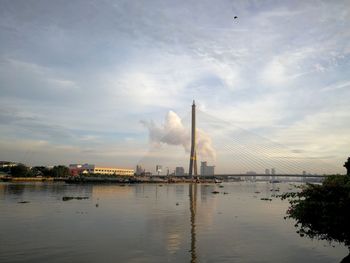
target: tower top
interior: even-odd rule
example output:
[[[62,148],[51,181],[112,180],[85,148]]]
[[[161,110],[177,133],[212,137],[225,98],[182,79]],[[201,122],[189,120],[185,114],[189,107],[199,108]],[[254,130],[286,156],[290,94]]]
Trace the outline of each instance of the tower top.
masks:
[[[195,106],[195,100],[193,100],[193,102],[192,106]]]

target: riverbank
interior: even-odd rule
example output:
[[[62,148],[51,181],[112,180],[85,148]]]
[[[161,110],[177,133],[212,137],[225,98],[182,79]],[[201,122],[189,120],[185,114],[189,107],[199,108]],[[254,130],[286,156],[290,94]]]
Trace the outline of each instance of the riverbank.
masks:
[[[127,184],[150,183],[148,184],[157,183],[212,183],[220,183],[221,181],[213,177],[204,178],[200,178],[178,177],[135,177],[137,176],[129,177],[102,177],[84,176],[64,178],[42,177],[18,177],[4,176],[0,177],[0,181],[9,182],[65,182],[69,184]]]
[[[92,183],[96,184],[100,183],[102,184],[104,183],[127,184],[150,183],[148,184],[157,183],[165,183],[163,184],[170,183],[220,183],[221,181],[213,177],[209,178],[195,178],[183,177],[179,178],[175,177],[135,177],[137,176],[129,177],[84,177],[71,177],[64,181],[67,183],[76,184]]]

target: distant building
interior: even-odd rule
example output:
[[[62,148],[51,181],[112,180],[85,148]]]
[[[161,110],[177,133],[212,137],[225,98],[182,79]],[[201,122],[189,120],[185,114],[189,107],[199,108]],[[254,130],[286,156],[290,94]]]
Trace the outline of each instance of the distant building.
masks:
[[[82,168],[83,165],[79,164],[70,164],[68,168],[69,168],[70,175],[73,176],[77,176],[81,174],[83,174],[84,170],[83,166]]]
[[[214,171],[215,166],[208,166],[206,161],[202,162],[201,161],[200,174],[202,176],[211,176],[215,174]]]
[[[132,169],[117,168],[103,167],[95,167],[92,171],[92,173],[97,174],[117,175],[124,176],[133,176],[134,174],[134,170]]]
[[[144,175],[145,173],[145,169],[143,169],[141,165],[137,165],[136,168],[136,172],[135,172],[137,176]]]
[[[0,168],[4,168],[11,167],[19,165],[18,164],[14,162],[4,161],[0,161]]]
[[[82,164],[84,165],[78,164],[70,164],[69,166],[70,174],[73,176],[83,174],[101,174],[110,175],[129,176],[133,176],[134,174],[134,170],[132,169],[117,168],[105,167],[96,166],[93,164]]]
[[[277,178],[275,176],[276,172],[275,168],[271,168],[271,180],[273,181]]]
[[[269,169],[265,169],[265,175],[270,175],[270,170]]]
[[[185,174],[184,168],[182,167],[176,167],[175,170],[175,175],[178,176],[184,176]]]
[[[69,166],[68,167],[73,169],[74,168],[81,168],[82,166],[82,164],[69,164]]]
[[[306,170],[305,172],[304,170],[302,173],[303,176],[306,176],[307,174]]]
[[[160,165],[156,165],[156,171],[158,175],[162,172],[162,166]]]

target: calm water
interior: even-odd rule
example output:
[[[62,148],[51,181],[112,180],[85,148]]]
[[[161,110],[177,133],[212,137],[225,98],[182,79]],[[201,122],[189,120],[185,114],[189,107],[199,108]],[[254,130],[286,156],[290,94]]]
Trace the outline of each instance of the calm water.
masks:
[[[295,232],[294,221],[282,219],[288,207],[288,202],[275,199],[271,202],[259,200],[274,193],[269,190],[275,187],[280,187],[282,193],[292,186],[288,184],[247,183],[226,183],[222,189],[217,185],[191,185],[185,184],[173,185],[134,185],[128,186],[106,185],[71,185],[52,183],[0,183],[0,262],[250,262],[340,262],[349,252],[344,246],[300,237]],[[87,200],[62,201],[62,196],[89,196]],[[30,201],[25,204],[17,203],[21,201]],[[215,190],[221,194],[211,194]]]

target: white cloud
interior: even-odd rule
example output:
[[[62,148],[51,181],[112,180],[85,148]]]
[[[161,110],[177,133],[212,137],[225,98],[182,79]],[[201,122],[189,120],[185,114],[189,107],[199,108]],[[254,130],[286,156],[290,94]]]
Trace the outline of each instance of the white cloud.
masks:
[[[173,111],[169,111],[166,117],[164,124],[160,126],[156,124],[152,121],[151,122],[143,121],[141,122],[149,129],[149,134],[150,142],[155,145],[160,147],[162,143],[170,145],[178,145],[183,146],[186,152],[190,152],[190,142],[191,138],[190,134],[190,130],[184,126],[180,117]],[[197,154],[201,157],[215,159],[216,154],[210,136],[205,132],[203,130],[197,129],[196,143],[197,149],[196,147]]]
[[[262,76],[263,80],[267,82],[269,84],[277,85],[285,83],[288,79],[288,77],[286,73],[286,66],[280,58],[273,58],[271,62],[267,64],[267,65],[263,71]]]
[[[47,78],[47,80],[49,88],[54,87],[56,87],[69,90],[72,89],[79,89],[79,88],[75,82],[70,80],[62,79]]]
[[[336,172],[343,173],[342,164],[348,154],[348,150],[350,146],[349,131],[343,125],[350,118],[350,108],[339,107],[338,109],[331,112],[324,111],[309,115],[303,119],[288,127],[288,129],[284,129],[277,132],[273,135],[276,141],[303,151],[304,155],[300,156],[306,158],[312,156],[327,160],[327,158],[331,165],[328,169],[328,172]],[[318,169],[315,166],[314,169]]]
[[[321,51],[317,50],[313,47],[304,47],[299,49],[289,50],[287,52],[274,56],[265,66],[261,74],[262,81],[272,85],[278,86],[282,87],[286,85],[290,86],[296,78],[312,73],[321,69],[320,65],[312,65],[312,61],[314,61],[317,56],[321,55]]]
[[[328,91],[336,91],[340,89],[350,88],[350,81],[341,81],[343,82],[339,82],[328,86],[321,89],[321,91],[325,92]]]
[[[285,2],[257,3],[221,1],[217,2],[206,0],[199,3],[184,1],[169,3],[153,0],[146,4],[129,1],[121,1],[112,4],[108,1],[85,3],[76,0],[69,7],[55,3],[36,5],[24,9],[22,1],[0,2],[0,32],[3,36],[0,45],[0,103],[6,112],[0,116],[7,123],[2,123],[2,138],[8,138],[6,133],[29,140],[40,136],[52,144],[63,145],[71,144],[90,156],[97,152],[109,160],[120,151],[101,147],[111,141],[125,144],[125,148],[141,145],[136,151],[145,146],[146,134],[139,119],[160,119],[170,108],[184,116],[189,112],[192,99],[196,100],[201,107],[219,117],[249,129],[258,129],[262,132],[278,138],[281,127],[289,127],[301,137],[303,129],[317,131],[318,123],[306,119],[327,110],[331,114],[338,114],[339,107],[345,107],[348,87],[350,26],[348,2],[344,1],[323,2],[317,5],[306,2],[295,4]],[[327,143],[319,140],[320,149],[325,156],[329,152],[345,154],[340,144],[330,138],[335,146],[332,150]],[[335,132],[350,133],[348,122],[342,121]],[[71,150],[71,157],[77,158],[81,152]],[[213,142],[220,132],[210,131]],[[304,122],[303,127],[299,135],[296,126]],[[224,146],[215,144],[215,148],[218,152]],[[232,14],[238,14],[238,19],[233,21]],[[132,151],[124,153],[132,159]]]

